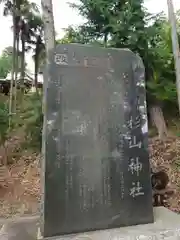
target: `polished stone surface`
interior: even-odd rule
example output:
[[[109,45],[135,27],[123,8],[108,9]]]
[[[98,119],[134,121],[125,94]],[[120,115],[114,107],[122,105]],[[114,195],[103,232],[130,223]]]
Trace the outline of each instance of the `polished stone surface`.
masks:
[[[50,60],[50,77],[45,94],[46,99],[45,120],[45,133],[43,141],[44,147],[44,156],[42,164],[43,188],[41,228],[44,237],[50,237],[68,233],[74,233],[100,229],[112,228],[137,224],[145,224],[153,221],[152,199],[147,142],[147,121],[144,76],[144,67],[140,58],[128,50],[120,49],[108,49],[75,44],[67,45],[60,44],[56,49]]]

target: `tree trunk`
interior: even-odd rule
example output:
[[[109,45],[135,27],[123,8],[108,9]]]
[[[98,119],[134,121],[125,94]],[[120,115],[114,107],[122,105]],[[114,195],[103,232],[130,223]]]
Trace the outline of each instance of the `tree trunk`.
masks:
[[[35,59],[35,73],[34,82],[34,86],[36,90],[36,93],[38,93],[38,56],[36,56]]]
[[[11,127],[12,114],[13,98],[13,93],[14,77],[15,69],[16,53],[16,28],[15,24],[16,26],[15,17],[15,4],[13,0],[13,59],[11,75],[10,91],[9,104],[9,130]]]
[[[157,129],[159,137],[160,140],[164,140],[165,136],[166,138],[168,134],[167,132],[167,128],[164,117],[162,109],[159,105],[156,105],[152,106],[150,110],[150,114],[151,120],[153,124]]]
[[[14,113],[16,113],[17,97],[17,80],[19,69],[19,33],[16,33],[16,49],[15,64],[15,71],[14,86]]]
[[[25,41],[24,36],[22,33],[21,42],[22,48],[21,63],[21,71],[20,86],[21,92],[23,95],[24,91],[24,86],[25,70]]]
[[[49,61],[50,57],[50,51],[54,49],[55,47],[55,33],[54,24],[53,11],[52,0],[41,0],[42,9],[43,13],[44,31],[45,38],[46,56],[46,70],[44,75],[44,79],[43,88],[44,88],[43,97],[42,109],[44,117],[43,125],[42,136],[45,140],[47,137],[47,133],[46,129],[47,121],[47,96],[48,82],[50,78],[50,65]],[[43,141],[42,148],[42,154],[44,157],[46,150],[46,146],[45,141]],[[44,234],[43,229],[38,229],[38,235],[44,237]],[[42,172],[46,171],[45,170],[45,161],[42,161],[42,166],[41,164]],[[42,197],[41,199],[43,200],[44,191],[43,187],[41,192]],[[44,180],[44,176],[42,173],[41,178],[43,182]]]
[[[44,31],[45,39],[45,43],[46,47],[47,55],[49,54],[48,50],[53,49],[55,46],[55,35],[54,22],[53,11],[52,0],[41,0],[41,2],[43,13]]]
[[[174,5],[172,0],[167,0],[168,10],[169,20],[171,27],[171,32],[172,44],[174,59],[175,68],[176,72],[176,81],[177,93],[178,99],[179,113],[180,111],[180,66],[179,47],[178,37],[177,30],[178,24],[177,26],[177,21],[174,9]]]
[[[104,46],[106,49],[107,45],[108,35],[106,32],[104,35]]]
[[[37,39],[35,52],[34,67],[35,67],[34,70],[34,86],[36,90],[37,95],[38,93],[38,76],[39,62],[39,50],[40,50],[39,46],[40,48],[39,43],[39,39]]]

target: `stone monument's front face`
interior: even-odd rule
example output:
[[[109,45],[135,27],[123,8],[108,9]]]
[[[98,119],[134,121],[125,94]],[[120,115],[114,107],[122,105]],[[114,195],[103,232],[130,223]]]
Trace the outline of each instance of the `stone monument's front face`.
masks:
[[[144,68],[140,59],[130,51],[126,50],[108,49],[72,44],[72,45],[59,45],[52,56],[50,70],[50,80],[47,85],[46,105],[47,109],[45,125],[46,129],[45,140],[45,153],[44,157],[45,165],[44,197],[42,231],[44,237],[49,237],[64,234],[139,224],[153,222],[152,198],[147,143],[147,123],[144,78]]]

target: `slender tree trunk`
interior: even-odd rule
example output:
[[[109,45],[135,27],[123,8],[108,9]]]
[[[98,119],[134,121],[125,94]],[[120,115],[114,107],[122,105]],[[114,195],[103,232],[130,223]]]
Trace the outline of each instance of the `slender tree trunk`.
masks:
[[[46,53],[46,68],[43,78],[44,76],[43,87],[44,91],[43,98],[42,110],[44,115],[43,132],[43,137],[47,138],[46,137],[46,123],[47,125],[46,108],[47,104],[46,103],[46,98],[48,86],[48,84],[50,77],[49,73],[50,61],[49,63],[50,55],[50,51],[54,49],[55,47],[55,31],[54,24],[53,9],[52,0],[41,0],[42,12],[43,12],[44,32],[45,45]],[[45,148],[44,144],[42,147],[42,152],[44,155]]]
[[[55,45],[55,35],[54,22],[53,11],[52,0],[41,0],[41,2],[43,13],[44,29],[45,41],[47,57],[49,56],[49,50],[54,49]]]
[[[16,49],[15,66],[15,71],[14,88],[14,94],[13,92],[14,98],[14,113],[16,113],[17,101],[17,81],[19,69],[19,41],[20,31],[19,27],[20,19],[20,7],[19,3],[17,6],[17,1],[15,0],[13,1],[16,1],[16,4],[15,4],[17,12],[16,11],[15,21],[16,37]]]
[[[15,64],[15,71],[14,86],[14,113],[16,113],[17,99],[17,81],[19,69],[19,33],[16,33],[16,49]]]
[[[12,67],[11,78],[10,89],[9,106],[9,129],[11,128],[12,114],[13,98],[13,93],[14,77],[15,69],[16,53],[16,29],[15,12],[15,1],[13,1],[13,60]]]
[[[55,35],[54,22],[53,11],[52,0],[41,0],[41,2],[43,13],[44,28],[45,38],[46,53],[47,67],[44,76],[44,80],[43,87],[44,89],[42,109],[44,117],[43,126],[42,136],[45,140],[47,137],[46,127],[47,123],[47,111],[46,107],[47,107],[46,101],[48,85],[48,82],[50,78],[49,72],[50,62],[49,64],[50,55],[50,51],[54,49],[55,47]],[[43,160],[41,166],[42,170],[41,181],[45,182],[44,176],[45,168],[45,164],[46,166],[45,160]],[[41,141],[43,142],[42,147],[42,157],[44,158],[46,150],[46,146],[45,141]],[[46,187],[42,185],[41,192],[41,198],[42,204],[43,206],[44,198],[44,187]],[[44,237],[44,231],[42,227],[38,232],[39,232],[39,237],[45,238]]]
[[[160,140],[164,140],[167,136],[168,135],[167,128],[163,113],[162,109],[159,105],[155,105],[151,107],[150,111],[150,115],[152,123],[154,124],[157,129],[159,137]]]
[[[35,56],[35,64],[34,77],[34,86],[36,90],[37,94],[38,92],[38,56]]]
[[[171,0],[167,0],[168,10],[169,20],[171,27],[171,32],[172,44],[174,59],[176,74],[176,79],[177,93],[178,99],[179,113],[180,111],[180,51],[178,39],[177,30],[177,22],[176,17],[174,12],[174,8],[173,1]]]
[[[107,45],[108,35],[106,32],[104,35],[104,46],[106,49]]]
[[[34,65],[35,69],[34,70],[34,85],[36,89],[36,93],[38,94],[38,73],[39,65],[39,61],[40,47],[39,38],[37,38],[36,45],[35,53],[35,57],[34,62],[35,60]]]
[[[23,95],[24,91],[24,85],[25,71],[25,42],[23,34],[21,40],[22,48],[21,63],[21,71],[20,86],[21,92]]]

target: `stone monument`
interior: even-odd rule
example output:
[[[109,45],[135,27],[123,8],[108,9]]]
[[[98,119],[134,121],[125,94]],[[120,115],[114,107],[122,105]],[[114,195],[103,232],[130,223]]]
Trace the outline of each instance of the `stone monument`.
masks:
[[[62,44],[57,46],[50,59],[49,74],[50,78],[45,88],[45,96],[46,100],[43,145],[42,179],[43,184],[42,189],[43,194],[42,199],[41,233],[44,239],[63,235],[142,224],[153,223],[152,197],[150,177],[150,168],[148,156],[146,101],[145,96],[144,69],[141,59],[129,50],[123,49],[110,49],[74,44]]]

